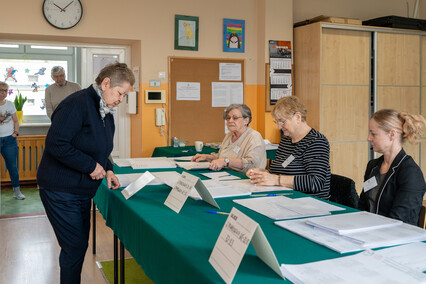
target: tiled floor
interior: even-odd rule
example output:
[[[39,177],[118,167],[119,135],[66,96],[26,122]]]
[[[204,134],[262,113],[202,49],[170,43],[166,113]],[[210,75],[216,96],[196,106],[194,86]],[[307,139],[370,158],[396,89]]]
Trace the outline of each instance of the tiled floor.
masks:
[[[3,217],[13,215],[13,216],[17,215],[19,216],[37,213],[44,213],[45,211],[39,196],[39,192],[37,188],[21,188],[21,192],[27,197],[23,200],[14,199],[13,195],[13,191],[10,189],[2,189],[0,192],[0,218]]]

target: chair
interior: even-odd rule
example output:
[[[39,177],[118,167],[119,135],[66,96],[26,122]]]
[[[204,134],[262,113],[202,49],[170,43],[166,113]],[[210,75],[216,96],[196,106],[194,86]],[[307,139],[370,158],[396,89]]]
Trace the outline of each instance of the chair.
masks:
[[[330,196],[331,194],[330,201],[331,201],[347,206],[354,208],[358,208],[359,197],[356,191],[355,183],[352,179],[342,176],[334,174],[331,174],[330,187]]]

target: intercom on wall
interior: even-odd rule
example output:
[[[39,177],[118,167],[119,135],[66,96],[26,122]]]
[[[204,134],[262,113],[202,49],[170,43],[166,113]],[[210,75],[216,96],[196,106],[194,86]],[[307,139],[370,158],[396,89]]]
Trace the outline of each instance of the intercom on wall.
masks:
[[[159,103],[163,104],[166,103],[165,92],[164,90],[146,90],[145,93],[145,103]]]
[[[165,124],[165,109],[163,108],[156,108],[156,126],[164,126]]]

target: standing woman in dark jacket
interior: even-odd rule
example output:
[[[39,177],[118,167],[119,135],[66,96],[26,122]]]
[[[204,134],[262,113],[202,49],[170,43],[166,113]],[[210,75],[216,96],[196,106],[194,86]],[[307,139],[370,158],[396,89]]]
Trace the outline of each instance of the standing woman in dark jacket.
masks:
[[[359,204],[359,209],[400,220],[413,225],[417,225],[419,214],[422,204],[423,197],[426,190],[425,181],[421,169],[414,161],[411,156],[407,155],[402,147],[402,143],[407,140],[411,143],[417,143],[422,134],[422,130],[426,123],[425,119],[420,115],[412,115],[405,112],[398,113],[396,110],[384,109],[374,113],[369,123],[369,133],[368,140],[371,144],[374,151],[383,154],[382,156],[369,162],[365,173],[363,190]]]
[[[52,123],[47,135],[44,152],[37,173],[37,180],[40,190],[40,196],[61,248],[61,252],[59,258],[61,283],[80,283],[80,276],[83,263],[88,244],[90,225],[90,213],[91,199],[105,176],[109,188],[116,189],[120,187],[118,179],[113,172],[113,167],[108,158],[113,148],[113,138],[115,129],[113,114],[120,103],[130,90],[136,79],[132,72],[124,63],[114,63],[103,68],[96,79],[96,83],[85,89],[75,92],[62,101],[52,114]]]

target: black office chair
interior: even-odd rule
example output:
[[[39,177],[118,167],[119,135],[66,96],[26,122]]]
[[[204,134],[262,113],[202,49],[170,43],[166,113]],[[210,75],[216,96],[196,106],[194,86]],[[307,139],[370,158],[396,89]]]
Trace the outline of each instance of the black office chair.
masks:
[[[354,208],[358,208],[359,197],[356,191],[355,183],[352,179],[339,175],[331,174],[330,187],[330,196],[331,194],[330,201],[331,201],[347,206]]]

